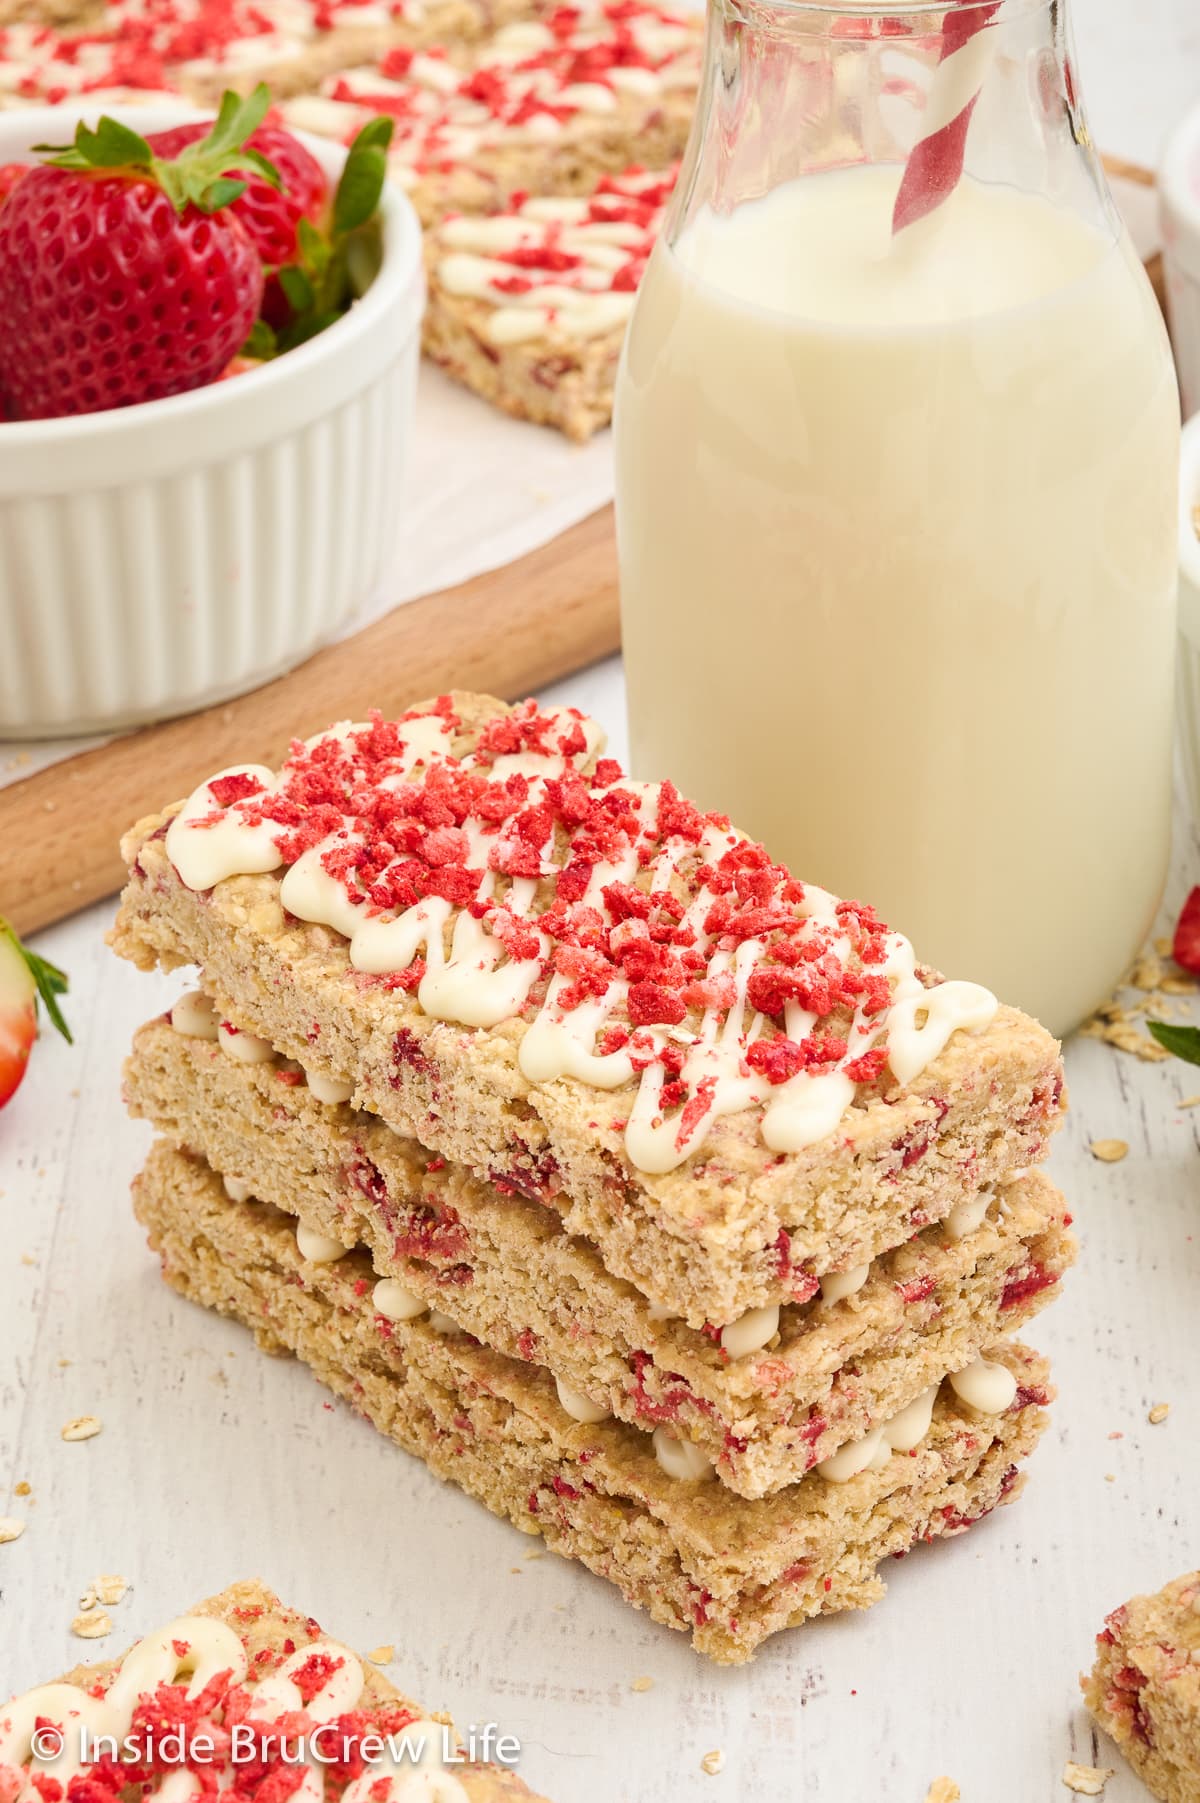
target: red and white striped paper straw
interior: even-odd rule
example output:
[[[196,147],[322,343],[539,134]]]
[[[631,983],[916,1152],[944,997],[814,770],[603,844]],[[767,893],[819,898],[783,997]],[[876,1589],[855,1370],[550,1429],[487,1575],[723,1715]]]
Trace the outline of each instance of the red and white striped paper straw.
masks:
[[[939,61],[930,87],[921,136],[909,154],[895,202],[893,217],[894,236],[935,211],[956,187],[962,175],[968,133],[992,49],[985,29],[999,10],[1003,0],[995,0],[985,5],[966,5],[945,15]]]

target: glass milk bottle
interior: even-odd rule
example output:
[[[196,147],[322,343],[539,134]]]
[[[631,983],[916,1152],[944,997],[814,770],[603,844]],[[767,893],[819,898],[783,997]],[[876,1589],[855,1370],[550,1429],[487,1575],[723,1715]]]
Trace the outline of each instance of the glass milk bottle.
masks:
[[[1084,123],[1060,0],[904,7],[710,0],[703,98],[666,232],[649,265],[627,338],[616,398],[617,520],[634,774],[671,776],[702,804],[725,811],[810,882],[870,901],[946,974],[978,980],[1065,1033],[1113,989],[1152,922],[1168,861],[1178,404],[1166,334],[1149,285],[1116,215]]]

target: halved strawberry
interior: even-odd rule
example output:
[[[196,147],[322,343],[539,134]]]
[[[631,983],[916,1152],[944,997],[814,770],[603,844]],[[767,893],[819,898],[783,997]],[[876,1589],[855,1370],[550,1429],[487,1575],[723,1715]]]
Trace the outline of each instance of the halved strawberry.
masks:
[[[1176,928],[1173,943],[1173,955],[1176,962],[1184,969],[1200,975],[1200,885],[1192,889],[1185,902]]]
[[[45,1005],[47,1013],[58,1031],[70,1042],[71,1036],[56,999],[68,989],[65,973],[25,948],[10,925],[0,916],[0,1107],[7,1103],[23,1079],[37,1031],[37,1014],[39,998]]]

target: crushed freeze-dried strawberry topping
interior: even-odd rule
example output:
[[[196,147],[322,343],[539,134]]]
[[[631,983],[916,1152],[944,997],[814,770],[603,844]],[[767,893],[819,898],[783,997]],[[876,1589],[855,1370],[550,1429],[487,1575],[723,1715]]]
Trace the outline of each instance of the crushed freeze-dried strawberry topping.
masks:
[[[700,37],[689,13],[632,1],[582,12],[561,7],[534,26],[519,26],[499,36],[470,69],[454,78],[444,51],[390,51],[375,68],[356,69],[326,77],[319,95],[347,106],[346,133],[350,137],[369,113],[386,112],[398,122],[390,155],[419,173],[453,171],[480,154],[528,137],[540,139],[568,130],[575,121],[620,109],[634,120],[660,106],[664,90],[685,91],[699,81]],[[637,70],[633,82],[624,72]]]
[[[237,1734],[236,1781],[229,1793],[240,1803],[286,1803],[304,1781],[305,1766],[290,1750],[322,1728],[325,1795],[337,1800],[351,1782],[370,1769],[362,1747],[376,1737],[402,1733],[419,1717],[403,1703],[350,1707],[332,1714],[324,1687],[346,1668],[348,1655],[316,1646],[307,1657],[297,1656],[297,1639],[287,1636],[279,1647],[263,1646],[248,1657],[249,1675],[236,1681],[233,1669],[218,1670],[191,1696],[191,1672],[148,1684],[129,1709],[127,1730],[119,1723],[112,1731],[119,1757],[103,1750],[64,1783],[49,1771],[2,1767],[2,1771],[24,1771],[43,1803],[117,1803],[132,1796],[150,1799],[173,1774],[185,1769],[198,1781],[199,1794],[216,1797],[219,1773],[230,1763]],[[299,1707],[280,1709],[276,1698],[266,1710],[259,1703],[258,1682],[275,1674],[286,1659],[286,1675],[299,1693]],[[48,1729],[67,1725],[57,1693],[52,1714],[38,1715],[37,1724]],[[86,1694],[103,1700],[122,1668],[118,1664]],[[263,1616],[260,1606],[239,1606],[232,1611],[232,1620],[249,1624]],[[313,1641],[320,1635],[317,1623],[296,1617],[297,1630]],[[173,1640],[175,1659],[185,1663],[192,1649],[189,1640]],[[5,1790],[0,1774],[0,1794],[12,1800],[18,1792]]]

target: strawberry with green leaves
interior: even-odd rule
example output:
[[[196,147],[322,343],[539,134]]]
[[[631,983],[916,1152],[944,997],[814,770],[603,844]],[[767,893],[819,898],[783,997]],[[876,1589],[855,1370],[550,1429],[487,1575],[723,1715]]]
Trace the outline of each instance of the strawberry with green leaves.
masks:
[[[265,274],[252,238],[232,209],[247,187],[246,169],[276,187],[280,176],[267,158],[247,143],[269,108],[269,93],[262,85],[247,100],[228,93],[208,134],[166,159],[130,127],[103,116],[95,130],[80,122],[72,147],[38,146],[47,159],[20,177],[0,208],[0,385],[18,418],[35,419],[88,413],[188,391],[214,381],[247,340],[262,303]]]
[[[231,203],[231,210],[248,233],[265,268],[272,269],[293,262],[299,254],[297,231],[301,218],[318,227],[323,223],[329,201],[328,183],[321,165],[291,132],[279,125],[263,124],[246,141],[247,147],[265,157],[277,172],[279,180],[273,183],[251,166],[236,172],[246,185],[242,195]],[[171,158],[204,137],[209,128],[205,121],[196,121],[152,134],[146,140],[158,158]]]
[[[327,229],[322,231],[309,215],[297,219],[295,260],[279,268],[268,284],[262,315],[246,347],[248,355],[269,358],[296,347],[334,323],[367,291],[379,270],[384,249],[378,210],[387,174],[387,152],[395,124],[391,119],[380,115],[363,126],[351,143],[332,201]]]
[[[12,927],[0,916],[0,1108],[6,1104],[23,1080],[37,1029],[39,1000],[56,1028],[70,1043],[71,1037],[57,1000],[68,988],[64,973],[23,946]]]

